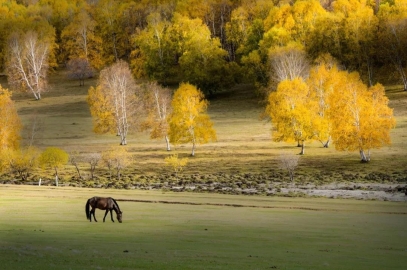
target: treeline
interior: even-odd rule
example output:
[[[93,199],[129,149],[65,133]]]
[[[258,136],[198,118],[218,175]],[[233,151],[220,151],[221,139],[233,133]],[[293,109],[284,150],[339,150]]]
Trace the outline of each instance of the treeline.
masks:
[[[205,93],[211,93],[243,81],[254,83],[260,88],[276,88],[275,77],[276,71],[271,68],[271,64],[281,53],[281,49],[292,48],[304,52],[308,61],[312,63],[322,55],[331,54],[343,69],[359,72],[363,81],[371,86],[385,77],[377,75],[395,76],[401,80],[407,90],[406,62],[407,58],[407,5],[406,0],[320,0],[275,1],[265,0],[137,0],[0,0],[0,70],[7,71],[12,59],[12,44],[29,32],[33,32],[40,43],[47,44],[47,68],[66,67],[70,61],[85,59],[96,71],[123,59],[130,64],[132,72],[136,78],[147,78],[165,84],[188,82],[195,85]]]

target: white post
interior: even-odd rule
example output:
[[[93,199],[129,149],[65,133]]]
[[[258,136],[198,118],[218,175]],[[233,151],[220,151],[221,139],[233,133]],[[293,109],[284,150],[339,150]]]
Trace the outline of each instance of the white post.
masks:
[[[58,178],[57,174],[55,179],[56,183],[57,188],[58,186]]]
[[[39,186],[41,186],[41,183],[42,179],[40,177],[39,182]]]

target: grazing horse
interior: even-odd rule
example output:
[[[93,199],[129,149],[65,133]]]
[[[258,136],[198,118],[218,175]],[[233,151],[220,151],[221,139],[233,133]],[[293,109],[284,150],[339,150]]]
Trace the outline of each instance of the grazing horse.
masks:
[[[121,223],[122,223],[122,212],[119,207],[118,203],[114,199],[110,197],[106,198],[102,197],[93,197],[89,199],[88,199],[86,204],[85,207],[86,216],[90,221],[91,223],[92,219],[92,214],[95,221],[96,223],[95,212],[96,208],[103,210],[106,210],[103,220],[104,223],[105,221],[106,216],[109,211],[110,211],[111,217],[112,222],[114,222],[112,211],[113,210],[115,211],[117,216],[117,220]],[[92,207],[91,211],[90,207]]]

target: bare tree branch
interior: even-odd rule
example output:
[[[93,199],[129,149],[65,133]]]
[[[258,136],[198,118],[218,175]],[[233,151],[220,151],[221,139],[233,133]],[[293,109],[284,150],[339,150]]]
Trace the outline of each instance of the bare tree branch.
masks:
[[[9,39],[8,46],[9,52],[7,66],[8,79],[10,86],[14,89],[22,89],[33,94],[36,100],[41,99],[41,94],[47,90],[47,75],[48,67],[49,43],[39,40],[37,32],[29,31],[27,33],[21,36],[16,33],[12,34]]]

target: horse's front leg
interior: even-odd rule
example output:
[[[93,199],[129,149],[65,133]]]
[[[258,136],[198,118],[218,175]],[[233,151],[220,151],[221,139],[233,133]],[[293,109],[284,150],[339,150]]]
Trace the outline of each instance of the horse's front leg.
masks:
[[[114,222],[112,211],[113,210],[110,210],[111,218],[112,222]]]
[[[92,209],[91,212],[91,218],[93,214],[93,217],[96,223],[97,221],[97,220],[95,216],[95,210],[97,209]]]
[[[106,208],[105,214],[103,220],[104,223],[105,221],[105,219],[107,214],[109,210],[107,209]]]

